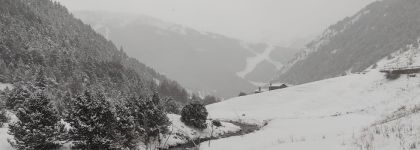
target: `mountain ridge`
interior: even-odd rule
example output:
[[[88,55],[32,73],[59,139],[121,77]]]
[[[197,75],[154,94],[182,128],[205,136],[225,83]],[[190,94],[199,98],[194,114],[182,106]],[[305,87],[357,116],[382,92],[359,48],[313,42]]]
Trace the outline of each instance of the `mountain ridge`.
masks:
[[[348,17],[326,29],[322,35],[308,44],[304,51],[297,55],[297,57],[283,68],[278,75],[277,80],[294,84],[299,84],[343,75],[349,72],[360,72],[392,53],[399,50],[405,46],[415,42],[420,34],[420,29],[417,25],[419,22],[420,2],[411,0],[384,0],[382,1],[377,1],[367,6],[351,17]]]

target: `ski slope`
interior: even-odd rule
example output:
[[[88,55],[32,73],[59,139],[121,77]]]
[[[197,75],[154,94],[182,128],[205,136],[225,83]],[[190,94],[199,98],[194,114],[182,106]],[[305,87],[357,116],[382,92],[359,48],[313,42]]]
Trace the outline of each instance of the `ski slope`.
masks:
[[[409,77],[403,74],[399,79],[391,81],[384,78],[384,74],[380,73],[378,69],[370,69],[364,74],[354,74],[301,85],[279,90],[236,98],[208,106],[210,117],[217,119],[240,121],[259,124],[268,123],[263,129],[257,132],[240,137],[227,138],[214,141],[210,147],[204,144],[199,148],[206,150],[283,150],[306,150],[310,149],[321,150],[339,150],[360,149],[363,143],[368,143],[368,147],[372,149],[403,149],[393,144],[388,147],[369,147],[371,145],[383,145],[387,140],[375,141],[370,141],[363,136],[368,129],[375,123],[393,115],[399,109],[420,104],[420,77]],[[400,55],[390,60],[385,59],[379,63],[379,68],[396,62],[401,63],[401,58],[408,55]],[[420,61],[416,55],[409,55],[412,59],[404,60]],[[419,122],[415,128],[420,128]],[[417,116],[417,112],[411,115]],[[420,131],[416,134],[420,135]]]

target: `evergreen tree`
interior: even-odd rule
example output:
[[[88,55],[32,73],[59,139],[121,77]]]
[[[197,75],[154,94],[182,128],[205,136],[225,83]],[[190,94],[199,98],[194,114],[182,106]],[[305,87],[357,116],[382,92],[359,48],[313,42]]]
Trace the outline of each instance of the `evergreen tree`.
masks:
[[[17,149],[22,150],[41,150],[52,149],[56,148],[60,145],[59,141],[61,136],[64,131],[64,126],[60,122],[60,118],[56,110],[52,106],[48,97],[41,91],[36,93],[32,96],[25,100],[23,107],[19,108],[16,115],[19,120],[15,123],[9,125],[9,134],[14,136],[14,140],[9,140],[10,144]]]
[[[35,79],[34,85],[37,91],[38,90],[45,90],[47,88],[47,84],[46,77],[44,71],[44,70],[45,69],[41,68],[37,75]]]
[[[122,149],[123,148],[135,149],[138,145],[137,145],[141,139],[142,135],[142,130],[137,130],[138,128],[135,123],[134,119],[127,104],[122,104],[117,106],[116,107],[117,121],[116,132],[117,130],[116,137],[117,137],[115,141],[114,142],[114,148]]]
[[[160,140],[159,137],[160,134],[168,133],[168,128],[167,128],[170,124],[169,118],[167,116],[162,105],[157,105],[153,102],[153,98],[147,97],[145,98],[133,98],[129,101],[130,103],[130,111],[134,119],[135,124],[136,128],[136,132],[143,134],[144,143],[148,146],[154,140]]]
[[[156,92],[155,91],[152,97],[152,101],[155,105],[159,105],[160,103],[160,98],[158,93]]]
[[[77,147],[84,149],[99,149],[104,150],[112,148],[112,143],[114,139],[114,132],[116,123],[116,119],[114,114],[111,110],[111,104],[106,100],[104,95],[100,91],[93,96],[90,91],[85,91],[83,95],[77,96],[73,101],[72,107],[66,120],[72,127],[69,132],[70,139],[72,140]]]
[[[16,110],[22,106],[26,99],[30,98],[31,94],[31,92],[25,87],[21,85],[19,85],[16,87],[7,95],[6,100],[6,108],[14,110]]]

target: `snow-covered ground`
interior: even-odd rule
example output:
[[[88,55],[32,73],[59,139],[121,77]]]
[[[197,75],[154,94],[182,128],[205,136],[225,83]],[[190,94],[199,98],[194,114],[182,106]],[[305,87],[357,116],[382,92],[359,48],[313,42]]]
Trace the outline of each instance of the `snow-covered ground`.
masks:
[[[201,131],[187,126],[183,123],[181,122],[180,117],[179,115],[169,114],[168,116],[172,123],[173,124],[169,127],[170,129],[171,134],[163,138],[163,143],[167,144],[161,147],[174,146],[180,144],[186,143],[192,140],[200,138],[215,137],[219,137],[227,133],[232,132],[236,132],[240,130],[240,127],[237,126],[230,123],[224,122],[222,122],[222,126],[220,127],[213,127],[213,130],[212,128],[211,121],[207,121],[207,129],[205,129]]]
[[[1,83],[0,81],[0,90],[3,90],[7,88],[11,89],[13,86],[11,84]]]
[[[217,119],[241,121],[252,123],[269,123],[261,130],[244,136],[227,138],[214,141],[210,147],[205,144],[201,145],[200,149],[211,150],[231,149],[236,150],[258,150],[262,149],[275,150],[283,149],[288,150],[306,150],[310,149],[323,150],[375,149],[385,149],[381,147],[362,148],[360,143],[367,142],[363,135],[368,134],[372,125],[391,116],[399,109],[420,104],[420,74],[415,77],[409,77],[403,74],[399,79],[391,81],[384,78],[384,74],[379,72],[379,68],[391,65],[397,58],[413,61],[410,65],[420,61],[416,56],[417,50],[411,50],[412,55],[405,53],[390,60],[385,59],[379,63],[378,69],[372,69],[363,74],[353,74],[292,87],[264,93],[235,98],[208,106],[211,117]],[[404,128],[399,137],[405,137],[418,140],[420,135],[420,121],[411,121],[416,119],[405,119],[388,123],[396,128],[407,125],[408,129]],[[392,142],[395,138],[373,140],[371,145],[380,145],[389,144],[388,150],[402,149],[398,141]],[[419,119],[420,114],[414,113],[411,117]],[[413,140],[403,147],[412,147]],[[415,131],[405,132],[409,129],[415,129]],[[385,126],[380,123],[380,127]]]
[[[1,128],[0,129],[0,149],[3,150],[13,150],[12,146],[8,143],[7,139],[12,138],[12,135],[11,137],[8,133],[7,135],[8,129],[7,127],[3,127]]]
[[[9,119],[9,123],[4,124],[4,126],[0,128],[0,150],[14,150],[14,148],[8,143],[8,139],[13,139],[13,136],[9,135],[8,132],[8,124],[11,123],[12,123],[18,120],[16,116],[10,112],[8,110],[7,115],[10,120]]]
[[[418,113],[420,109],[419,105],[413,106],[402,107],[391,115],[364,129],[353,137],[352,141],[354,145],[353,149],[373,150],[373,149],[382,150],[405,150],[420,149],[420,140],[419,142],[420,134],[420,116]]]

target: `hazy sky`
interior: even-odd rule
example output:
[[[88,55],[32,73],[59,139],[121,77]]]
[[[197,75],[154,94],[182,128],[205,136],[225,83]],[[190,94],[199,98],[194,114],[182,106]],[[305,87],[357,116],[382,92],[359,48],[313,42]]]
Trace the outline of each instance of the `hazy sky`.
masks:
[[[318,34],[330,25],[346,17],[354,14],[359,10],[375,0],[58,0],[72,11],[83,10],[104,10],[118,12],[125,12],[149,15],[164,20],[192,27],[199,30],[214,32],[249,41],[256,41],[280,43],[285,46],[292,40],[296,38],[311,36]]]

